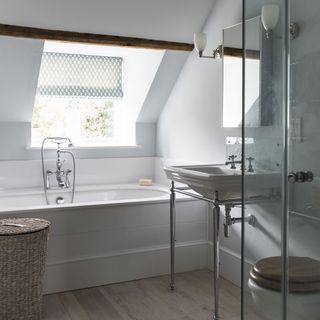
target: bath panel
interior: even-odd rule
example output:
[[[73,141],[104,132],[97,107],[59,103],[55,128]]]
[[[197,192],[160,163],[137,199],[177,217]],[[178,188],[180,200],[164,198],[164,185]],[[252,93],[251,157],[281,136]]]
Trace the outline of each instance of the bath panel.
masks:
[[[31,217],[47,219],[52,223],[48,246],[48,262],[45,275],[44,288],[45,293],[51,293],[113,283],[154,276],[169,273],[169,200],[167,188],[159,186],[141,187],[136,184],[127,184],[123,185],[112,185],[82,186],[77,189],[74,204],[46,205],[43,193],[40,189],[32,189],[8,190],[2,191],[0,196],[1,208],[1,218],[10,217]],[[207,205],[191,198],[180,198],[177,202],[177,271],[184,271],[207,268]],[[52,198],[63,195],[67,200],[68,192],[51,192]]]

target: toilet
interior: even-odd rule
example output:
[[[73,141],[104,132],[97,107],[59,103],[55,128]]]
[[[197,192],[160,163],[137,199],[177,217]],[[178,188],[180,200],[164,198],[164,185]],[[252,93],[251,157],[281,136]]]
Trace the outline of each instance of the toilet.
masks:
[[[315,320],[320,319],[320,261],[306,257],[296,257],[292,256],[288,258],[289,293],[288,298],[288,315],[287,319],[294,320]],[[281,277],[282,259],[279,255],[262,259],[256,262],[250,271],[250,276],[248,284],[257,312],[262,319],[267,320],[282,320],[282,310]]]

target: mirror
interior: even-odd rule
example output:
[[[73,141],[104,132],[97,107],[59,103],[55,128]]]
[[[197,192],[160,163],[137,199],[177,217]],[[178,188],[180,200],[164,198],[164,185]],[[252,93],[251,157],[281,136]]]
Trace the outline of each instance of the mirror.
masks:
[[[223,46],[224,50],[223,59],[223,127],[240,127],[242,122],[242,23],[223,30]],[[248,40],[246,46],[246,87],[245,108],[246,126],[253,127],[258,127],[262,125],[261,116],[262,115],[261,108],[260,90],[261,68],[261,23],[260,16],[246,21],[246,35]]]

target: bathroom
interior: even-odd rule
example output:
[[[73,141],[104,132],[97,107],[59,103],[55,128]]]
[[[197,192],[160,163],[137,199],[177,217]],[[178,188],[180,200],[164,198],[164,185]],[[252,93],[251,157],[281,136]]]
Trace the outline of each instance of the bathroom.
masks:
[[[320,29],[320,3],[315,0],[258,0],[88,1],[4,1],[0,15],[0,87],[0,205],[1,219],[22,218],[44,219],[50,222],[46,264],[41,286],[43,295],[40,313],[43,319],[229,319],[302,319],[319,320],[320,262],[317,204],[317,148],[318,106],[317,55],[320,49],[315,40]],[[64,53],[69,56],[112,57],[104,60],[118,82],[108,80],[116,89],[102,86],[111,102],[101,107],[101,99],[95,99],[95,111],[85,112],[91,108],[87,99],[77,99],[73,106],[71,100],[84,92],[71,93],[68,99],[55,100],[45,86],[44,52]],[[237,201],[230,202],[201,195],[206,182],[194,189],[201,196],[195,197],[177,176],[194,166],[206,166],[219,163],[237,182]],[[1,312],[9,307],[0,295],[0,319],[41,319],[35,316],[17,317]],[[102,130],[97,115],[102,109],[108,116],[109,123]],[[118,36],[117,40],[107,37],[103,45],[97,44],[96,35]],[[78,41],[65,42],[68,32],[77,33]],[[39,30],[60,30],[52,39],[50,32],[39,37]],[[96,59],[91,59],[92,69],[86,73],[94,76]],[[274,268],[278,270],[276,275],[259,274]],[[78,38],[92,34],[95,42]],[[54,75],[61,75],[67,67],[63,65]],[[1,273],[2,283],[7,274]],[[207,36],[204,47],[203,32]]]

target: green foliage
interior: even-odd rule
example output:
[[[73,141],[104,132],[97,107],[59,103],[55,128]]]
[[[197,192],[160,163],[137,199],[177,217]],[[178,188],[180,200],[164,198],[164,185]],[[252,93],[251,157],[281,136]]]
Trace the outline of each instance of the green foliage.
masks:
[[[54,135],[58,135],[62,136],[66,134],[67,120],[66,111],[65,113],[64,107],[58,104],[54,107],[51,107],[50,104],[45,103],[36,98],[35,104],[33,112],[32,125],[33,130],[32,132],[34,140],[41,140],[45,137]]]
[[[81,132],[85,138],[106,137],[111,137],[113,134],[113,117],[114,107],[112,102],[107,101],[102,105],[89,108],[91,112],[82,112],[81,123]],[[89,111],[87,107],[85,111]]]
[[[101,99],[85,99],[55,98],[37,97],[34,106],[32,122],[32,134],[34,143],[40,143],[46,136],[69,136],[74,141],[80,144],[88,142],[100,141],[114,137],[114,102]]]

